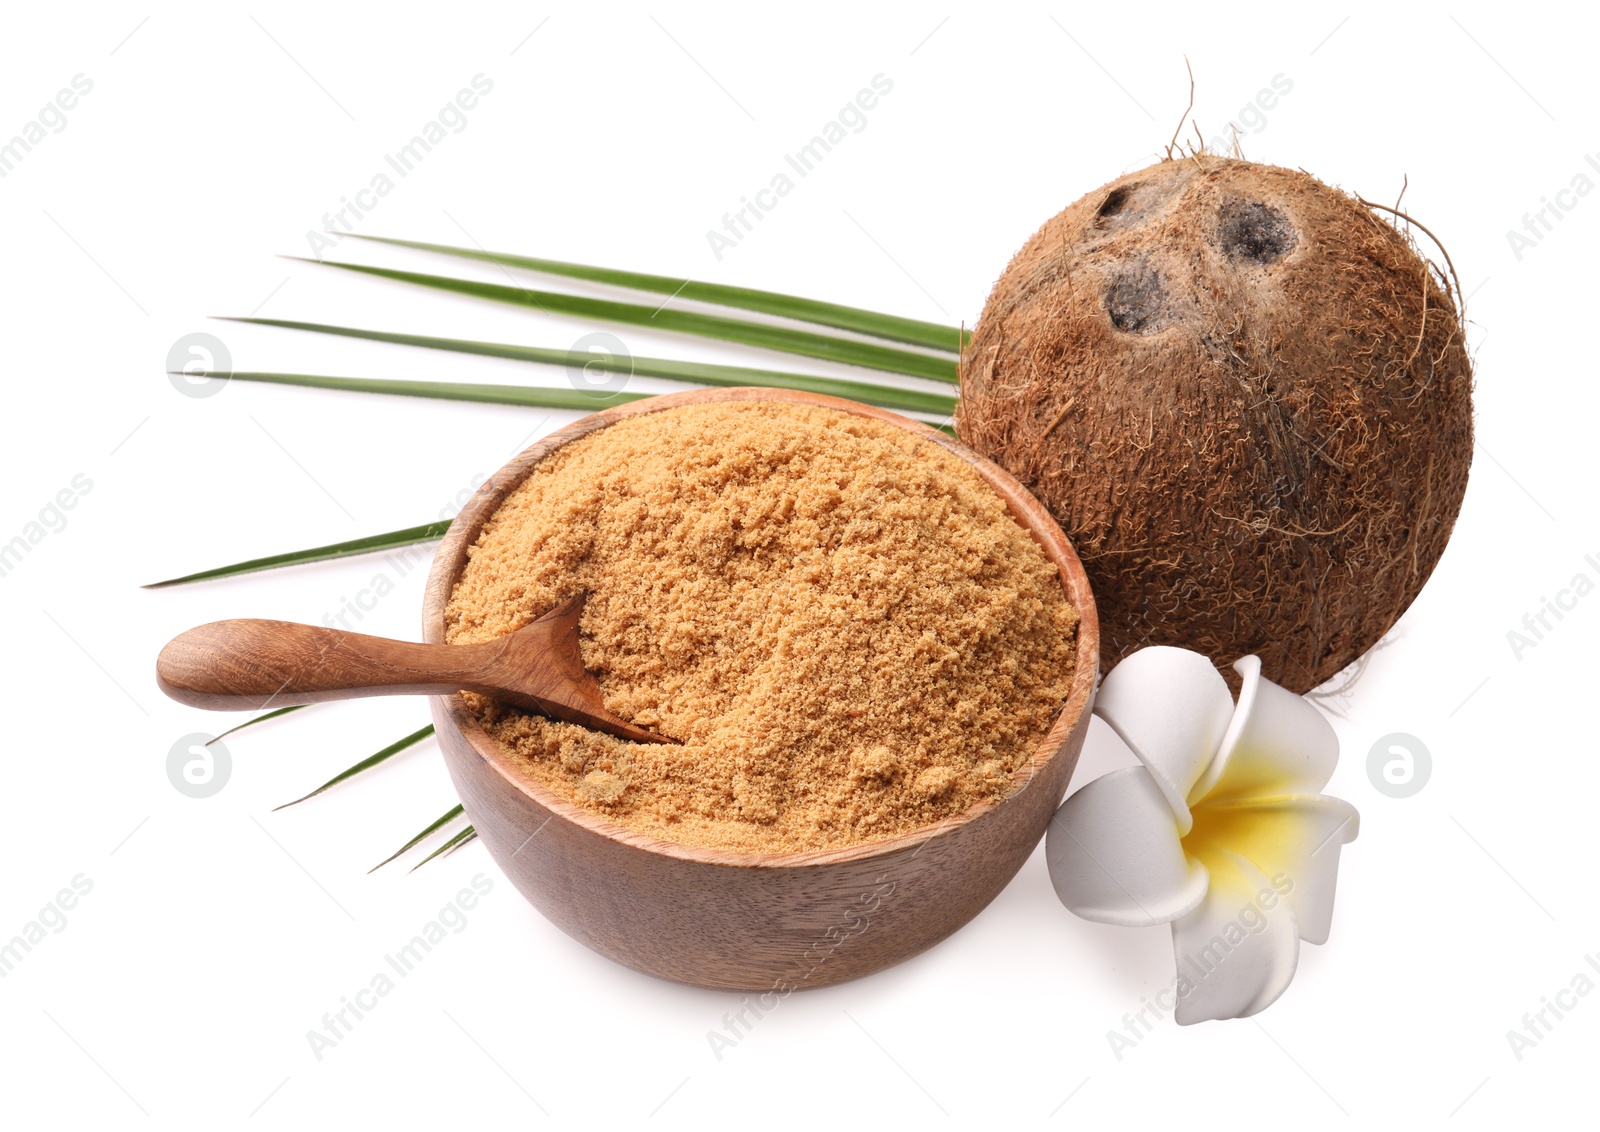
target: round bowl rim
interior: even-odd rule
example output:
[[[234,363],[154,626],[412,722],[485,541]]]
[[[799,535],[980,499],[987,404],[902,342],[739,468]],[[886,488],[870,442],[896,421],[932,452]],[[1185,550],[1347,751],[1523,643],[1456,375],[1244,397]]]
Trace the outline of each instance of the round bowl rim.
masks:
[[[985,799],[942,821],[883,839],[832,849],[773,852],[731,851],[687,844],[632,830],[564,798],[518,769],[500,745],[485,732],[459,693],[436,698],[444,716],[512,791],[539,807],[590,832],[646,852],[707,865],[750,868],[812,867],[888,856],[952,832],[998,810],[1032,784],[1052,760],[1065,753],[1067,737],[1090,708],[1098,674],[1099,634],[1093,594],[1074,548],[1048,511],[1008,472],[937,429],[891,411],[845,399],[799,391],[758,387],[699,389],[647,398],[596,412],[543,437],[508,461],[479,487],[452,522],[431,564],[423,605],[423,639],[428,643],[445,643],[445,610],[480,530],[505,499],[523,483],[535,465],[568,443],[630,417],[701,403],[748,401],[777,401],[829,408],[886,422],[961,456],[1002,498],[1013,516],[1057,566],[1065,595],[1078,614],[1073,683],[1065,704],[1025,761],[1013,772],[1011,788],[999,798]]]

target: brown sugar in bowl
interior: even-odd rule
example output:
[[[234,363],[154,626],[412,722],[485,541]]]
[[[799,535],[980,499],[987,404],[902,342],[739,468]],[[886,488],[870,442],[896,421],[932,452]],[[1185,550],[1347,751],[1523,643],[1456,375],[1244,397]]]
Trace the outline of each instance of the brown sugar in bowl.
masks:
[[[424,602],[423,635],[428,643],[445,643],[445,610],[484,524],[538,463],[563,446],[624,418],[699,403],[756,400],[817,406],[886,422],[951,451],[972,466],[1058,568],[1065,596],[1078,613],[1075,669],[1067,702],[998,800],[983,801],[940,823],[893,837],[839,849],[775,853],[744,853],[685,845],[629,830],[554,793],[519,770],[457,695],[430,698],[431,709],[448,770],[467,815],[499,867],[525,897],[559,928],[602,955],[648,974],[696,985],[785,995],[792,990],[837,983],[889,967],[929,948],[967,923],[1007,885],[1043,835],[1065,791],[1086,734],[1100,651],[1094,601],[1078,557],[1050,514],[1006,472],[935,429],[887,411],[832,397],[772,389],[738,388],[695,391],[643,400],[590,415],[542,439],[505,465],[473,496],[449,529],[432,566]]]

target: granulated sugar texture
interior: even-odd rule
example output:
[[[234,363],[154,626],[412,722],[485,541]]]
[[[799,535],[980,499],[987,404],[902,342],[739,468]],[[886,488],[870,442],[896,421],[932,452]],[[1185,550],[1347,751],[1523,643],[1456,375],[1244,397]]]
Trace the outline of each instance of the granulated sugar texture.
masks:
[[[473,644],[515,631],[575,592],[589,593],[581,622],[583,662],[604,687],[608,710],[681,741],[681,745],[637,744],[468,695],[471,708],[517,766],[554,792],[633,830],[700,847],[762,852],[837,848],[914,830],[1007,792],[1010,777],[1046,732],[1071,691],[1077,618],[1052,564],[973,468],[939,446],[881,422],[830,409],[774,401],[696,404],[627,418],[560,449],[540,464],[485,525],[446,611],[447,640]]]

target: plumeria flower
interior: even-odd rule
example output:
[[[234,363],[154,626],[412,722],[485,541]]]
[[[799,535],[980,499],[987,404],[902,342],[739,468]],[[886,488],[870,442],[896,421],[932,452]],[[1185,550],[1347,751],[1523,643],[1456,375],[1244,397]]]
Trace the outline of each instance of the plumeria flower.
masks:
[[[1288,986],[1296,969],[1300,941],[1323,944],[1330,930],[1340,846],[1357,836],[1360,816],[1350,804],[1321,794],[1338,760],[1338,740],[1331,726],[1310,702],[1261,677],[1259,657],[1246,656],[1233,665],[1244,683],[1236,705],[1223,678],[1203,655],[1177,647],[1149,647],[1127,657],[1105,677],[1093,710],[1125,741],[1142,764],[1096,778],[1065,800],[1046,837],[1048,867],[1059,898],[1075,915],[1124,927],[1171,923],[1177,966],[1175,1016],[1179,1024],[1252,1015],[1274,1002]]]

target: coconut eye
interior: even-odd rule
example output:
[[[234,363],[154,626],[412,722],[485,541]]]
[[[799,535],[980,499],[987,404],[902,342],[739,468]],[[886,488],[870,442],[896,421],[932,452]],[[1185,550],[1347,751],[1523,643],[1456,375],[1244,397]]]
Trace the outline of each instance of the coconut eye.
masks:
[[[1170,322],[1166,292],[1159,274],[1146,264],[1134,264],[1126,268],[1114,277],[1105,293],[1105,305],[1113,325],[1118,329],[1131,334],[1152,334]]]
[[[1262,203],[1233,200],[1224,204],[1220,212],[1219,241],[1221,249],[1229,258],[1264,265],[1277,261],[1296,245],[1296,234],[1288,218],[1282,211]]]
[[[1150,204],[1144,187],[1140,182],[1115,187],[1107,193],[1095,212],[1092,227],[1099,230],[1115,229],[1139,223],[1144,218]]]
[[[1097,217],[1104,218],[1114,216],[1122,211],[1126,206],[1131,195],[1133,186],[1120,186],[1109,192],[1097,211]]]

